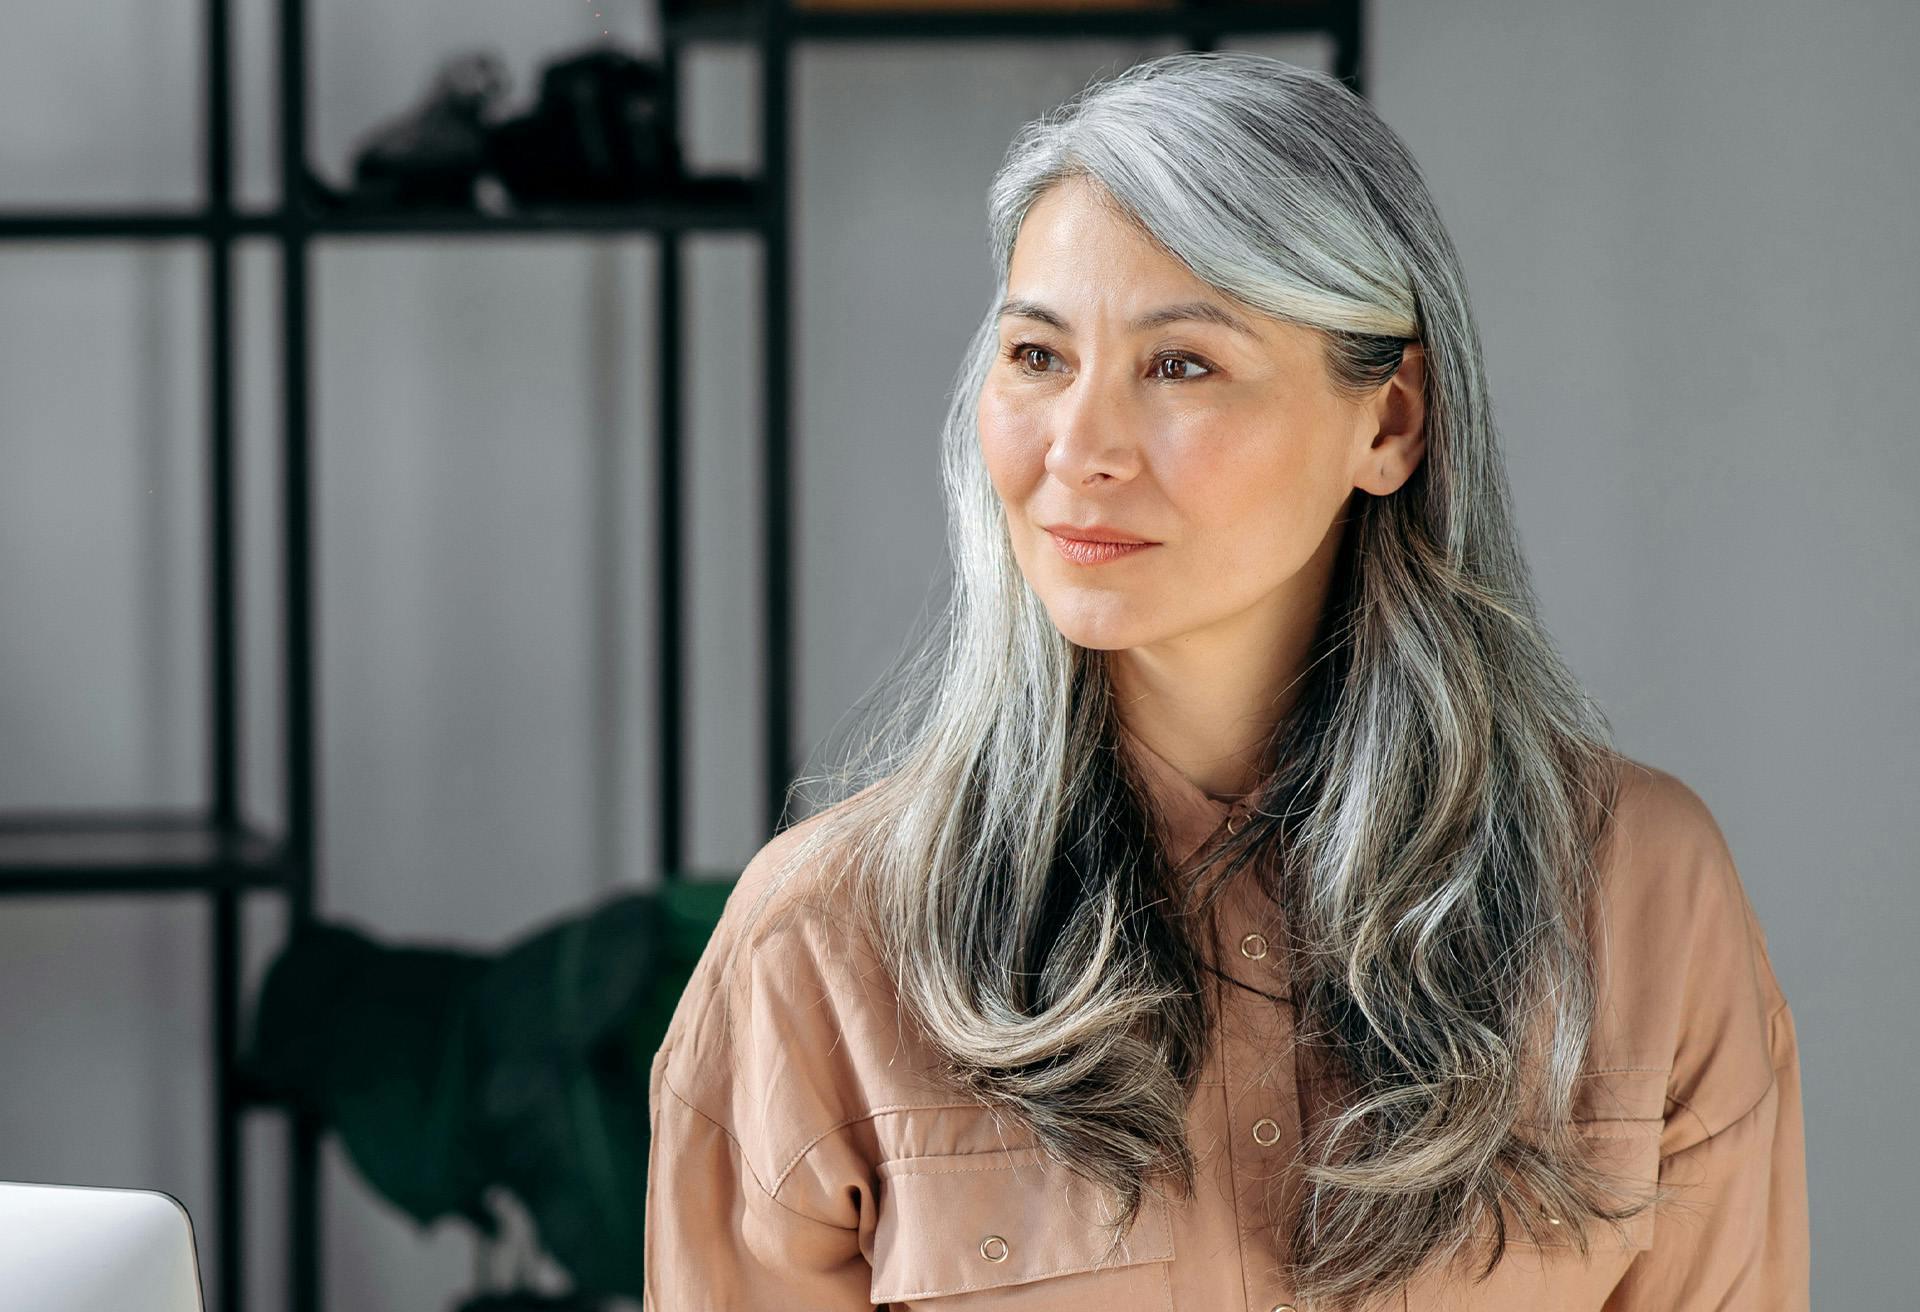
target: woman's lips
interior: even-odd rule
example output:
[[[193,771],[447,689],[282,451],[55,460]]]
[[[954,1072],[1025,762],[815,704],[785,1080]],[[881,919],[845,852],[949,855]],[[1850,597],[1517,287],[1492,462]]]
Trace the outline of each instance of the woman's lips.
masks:
[[[1151,542],[1129,543],[1094,542],[1065,537],[1057,533],[1048,532],[1062,556],[1072,563],[1083,565],[1096,565],[1137,554],[1159,544]]]

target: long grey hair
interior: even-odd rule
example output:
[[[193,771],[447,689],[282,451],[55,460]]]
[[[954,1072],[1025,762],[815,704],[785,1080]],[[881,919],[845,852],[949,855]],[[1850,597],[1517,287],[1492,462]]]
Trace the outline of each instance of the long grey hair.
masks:
[[[1423,343],[1428,368],[1426,453],[1411,480],[1389,497],[1356,493],[1329,604],[1297,699],[1272,736],[1256,819],[1176,870],[1148,818],[1149,798],[1118,745],[1107,655],[1066,641],[1019,570],[978,443],[975,403],[998,344],[994,310],[979,325],[952,395],[942,443],[953,579],[944,613],[888,672],[878,713],[839,766],[803,779],[836,794],[787,868],[831,850],[894,977],[902,1007],[942,1054],[955,1085],[1022,1122],[1057,1159],[1110,1191],[1120,1234],[1150,1188],[1196,1184],[1184,1118],[1214,1032],[1205,914],[1237,871],[1261,881],[1283,912],[1292,969],[1292,1006],[1303,1079],[1336,1093],[1303,1142],[1304,1204],[1284,1223],[1298,1296],[1323,1307],[1355,1306],[1399,1288],[1426,1261],[1485,1248],[1491,1272],[1514,1226],[1535,1242],[1589,1243],[1587,1226],[1637,1212],[1581,1153],[1572,1100],[1593,1027],[1595,973],[1586,928],[1617,775],[1605,719],[1549,645],[1520,555],[1462,271],[1414,160],[1368,105],[1333,77],[1258,55],[1181,53],[1138,64],[1090,86],[1019,132],[991,183],[989,238],[1001,300],[1021,218],[1047,188],[1069,175],[1091,179],[1142,230],[1213,288],[1256,311],[1321,331],[1331,384],[1358,397],[1393,377],[1407,342]]]

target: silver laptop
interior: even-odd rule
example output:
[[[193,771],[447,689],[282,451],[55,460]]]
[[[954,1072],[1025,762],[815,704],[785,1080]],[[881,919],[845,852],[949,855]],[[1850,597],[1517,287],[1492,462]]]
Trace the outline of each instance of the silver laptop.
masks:
[[[191,1222],[182,1204],[166,1193],[140,1189],[0,1182],[0,1303],[10,1312],[205,1312]]]

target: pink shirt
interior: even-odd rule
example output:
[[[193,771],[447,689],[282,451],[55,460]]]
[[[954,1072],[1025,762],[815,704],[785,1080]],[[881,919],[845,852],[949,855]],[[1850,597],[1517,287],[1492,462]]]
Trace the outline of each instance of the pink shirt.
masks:
[[[1247,880],[1223,908],[1217,948],[1237,986],[1217,985],[1221,1034],[1189,1109],[1188,1131],[1202,1170],[1195,1197],[1147,1200],[1120,1260],[1097,1266],[1105,1238],[1091,1189],[1039,1153],[1034,1137],[939,1083],[933,1052],[901,1014],[885,968],[847,926],[845,908],[810,896],[804,869],[754,924],[745,916],[773,864],[813,819],[771,839],[745,870],[652,1065],[645,1263],[647,1312],[1042,1309],[1046,1312],[1283,1312],[1294,1304],[1276,1224],[1300,1194],[1296,1153],[1312,1084],[1296,1079],[1289,1010],[1258,995],[1284,992],[1288,973],[1274,905]],[[1569,1247],[1515,1245],[1482,1285],[1433,1269],[1381,1308],[1417,1312],[1647,1312],[1737,1308],[1744,1312],[1804,1312],[1809,1303],[1809,1232],[1798,1058],[1792,1015],[1773,975],[1762,933],[1718,826],[1699,797],[1673,775],[1626,760],[1605,894],[1600,1013],[1577,1112],[1580,1131],[1623,1177],[1684,1185],[1688,1204],[1641,1214],[1624,1244],[1602,1224],[1586,1262]],[[1244,810],[1214,801],[1130,733],[1177,860]]]

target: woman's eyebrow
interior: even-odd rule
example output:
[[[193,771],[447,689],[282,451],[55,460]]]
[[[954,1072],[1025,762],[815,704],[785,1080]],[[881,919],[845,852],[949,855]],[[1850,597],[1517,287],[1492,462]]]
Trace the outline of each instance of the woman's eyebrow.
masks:
[[[1259,336],[1243,319],[1222,306],[1210,301],[1190,301],[1164,306],[1141,314],[1128,325],[1131,331],[1140,332],[1178,321],[1189,320],[1215,324],[1258,340]],[[1072,332],[1062,316],[1040,303],[1022,298],[1008,298],[998,309],[996,317],[1019,316],[1045,323],[1063,332]]]

